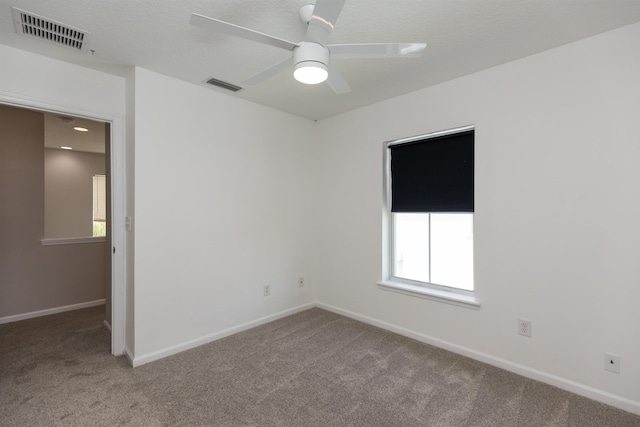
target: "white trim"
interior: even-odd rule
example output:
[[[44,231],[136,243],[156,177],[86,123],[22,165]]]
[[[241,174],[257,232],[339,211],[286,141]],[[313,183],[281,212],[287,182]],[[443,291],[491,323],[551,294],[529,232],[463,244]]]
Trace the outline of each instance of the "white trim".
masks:
[[[103,322],[103,323],[105,327],[111,335],[112,329],[110,323],[105,319]]]
[[[123,354],[127,360],[129,364],[133,367],[134,365],[134,358],[133,354],[127,346],[125,345],[123,352]]]
[[[386,280],[378,282],[379,289],[400,293],[406,295],[427,299],[467,308],[478,310],[480,307],[480,303],[475,296],[465,295],[457,293],[414,285]]]
[[[126,268],[127,250],[125,241],[126,184],[127,178],[125,174],[125,139],[124,120],[122,116],[111,118],[111,177],[111,256],[112,283],[111,290],[111,303],[112,311],[111,315],[112,337],[111,346],[112,354],[116,356],[124,354],[125,350],[126,318]]]
[[[408,337],[471,358],[544,383],[549,384],[570,392],[607,404],[632,413],[640,415],[640,401],[636,401],[568,379],[541,371],[497,357],[446,341],[382,321],[323,303],[316,303],[317,307]]]
[[[2,317],[0,319],[0,324],[8,323],[44,316],[70,311],[102,305],[106,303],[106,299],[101,299],[92,301],[63,306],[48,309],[25,313]]]
[[[126,299],[125,292],[126,275],[125,264],[126,256],[124,220],[125,212],[126,179],[125,174],[125,155],[124,118],[122,114],[116,114],[102,113],[61,105],[59,100],[49,101],[6,92],[0,91],[0,103],[18,107],[56,113],[62,113],[111,123],[111,146],[112,212],[111,245],[119,250],[112,257],[112,325],[113,329],[111,347],[113,355],[120,355],[124,354],[126,325],[125,308]]]
[[[267,323],[316,307],[316,303],[308,303],[303,305],[260,318],[243,324],[220,331],[209,335],[160,350],[141,356],[133,357],[132,365],[134,368],[196,347],[236,334]],[[126,355],[130,358],[130,353]]]
[[[392,146],[397,145],[423,140],[449,135],[475,130],[475,125],[473,124],[471,125],[467,125],[460,127],[418,135],[384,142],[385,149]]]
[[[106,242],[106,237],[102,236],[98,236],[94,237],[79,237],[57,238],[45,238],[41,239],[41,243],[43,246],[60,245],[74,244],[97,243],[101,243]]]

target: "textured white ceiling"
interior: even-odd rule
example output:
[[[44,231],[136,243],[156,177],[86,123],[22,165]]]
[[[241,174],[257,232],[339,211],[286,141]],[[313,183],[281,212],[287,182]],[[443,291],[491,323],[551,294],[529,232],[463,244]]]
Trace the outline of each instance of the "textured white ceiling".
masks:
[[[325,84],[310,86],[300,84],[286,71],[256,86],[250,86],[235,94],[218,88],[212,90],[255,102],[310,119],[320,119],[491,67],[612,29],[640,21],[640,0],[347,0],[330,39],[331,43],[424,42],[429,44],[421,59],[337,60],[333,63],[352,87],[352,93],[337,95]],[[287,51],[241,39],[215,34],[189,24],[190,13],[195,12],[296,42],[302,41],[307,27],[298,18],[299,0],[0,0],[0,43],[115,74],[126,75],[132,66],[138,66],[196,84],[213,77],[237,84],[290,55]],[[12,22],[11,5],[92,33],[90,47],[95,53],[81,53],[16,34]]]

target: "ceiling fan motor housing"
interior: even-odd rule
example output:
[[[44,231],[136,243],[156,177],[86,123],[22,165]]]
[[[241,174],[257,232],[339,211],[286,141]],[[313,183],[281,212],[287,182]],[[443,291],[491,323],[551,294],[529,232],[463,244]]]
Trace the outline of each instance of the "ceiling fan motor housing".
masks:
[[[327,67],[329,60],[329,49],[326,47],[314,42],[302,42],[300,46],[293,49],[293,61],[295,66],[302,65],[303,63],[312,62],[319,63]],[[311,66],[316,64],[307,64]]]
[[[328,48],[320,44],[313,42],[303,42],[302,44],[294,48],[293,52],[294,70],[294,78],[300,82],[306,84],[317,84],[326,80],[328,76],[328,68],[329,52]]]

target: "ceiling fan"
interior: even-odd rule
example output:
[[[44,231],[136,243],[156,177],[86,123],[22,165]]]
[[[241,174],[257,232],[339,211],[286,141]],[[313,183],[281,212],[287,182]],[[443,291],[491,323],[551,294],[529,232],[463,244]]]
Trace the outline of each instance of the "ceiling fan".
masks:
[[[360,44],[327,44],[332,31],[346,0],[302,0],[299,16],[308,26],[304,40],[296,43],[216,19],[193,13],[190,20],[191,24],[213,31],[250,40],[291,51],[292,56],[269,67],[242,83],[248,85],[255,85],[294,65],[294,79],[306,84],[317,84],[326,81],[333,90],[339,94],[350,92],[350,86],[331,64],[332,59],[398,58],[419,57],[426,46],[426,43],[382,43]]]

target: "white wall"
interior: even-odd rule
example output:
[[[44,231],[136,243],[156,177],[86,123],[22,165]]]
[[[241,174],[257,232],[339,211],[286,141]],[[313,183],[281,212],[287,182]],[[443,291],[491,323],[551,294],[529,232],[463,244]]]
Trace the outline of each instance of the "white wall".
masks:
[[[95,71],[6,46],[0,44],[0,57],[2,65],[0,69],[0,91],[8,96],[14,94],[20,98],[30,98],[41,103],[49,103],[53,106],[61,106],[67,110],[82,110],[96,113],[96,117],[100,117],[106,114],[115,115],[124,115],[124,79],[119,77]]]
[[[46,238],[77,237],[93,236],[93,175],[105,175],[105,154],[77,152],[67,150],[49,149],[44,148],[44,233]]]
[[[130,77],[135,94],[135,304],[135,364],[143,363],[216,337],[225,331],[314,301],[312,279],[302,288],[297,288],[297,277],[307,275],[309,267],[311,205],[314,195],[309,171],[314,160],[311,154],[313,122],[299,118],[145,70],[137,67]],[[263,297],[263,287],[271,285],[271,296]]]
[[[537,378],[541,378],[639,413],[640,407],[640,342],[636,328],[640,325],[640,263],[638,258],[640,237],[640,148],[637,125],[640,114],[640,23],[322,121],[315,156],[319,163],[317,210],[320,218],[314,269],[320,303],[337,310],[410,333]],[[476,125],[475,268],[477,295],[483,306],[477,311],[381,290],[376,285],[382,273],[382,142],[471,124]],[[622,356],[620,375],[602,369],[605,351]],[[516,318],[533,320],[533,338],[526,338],[517,334]]]

